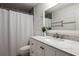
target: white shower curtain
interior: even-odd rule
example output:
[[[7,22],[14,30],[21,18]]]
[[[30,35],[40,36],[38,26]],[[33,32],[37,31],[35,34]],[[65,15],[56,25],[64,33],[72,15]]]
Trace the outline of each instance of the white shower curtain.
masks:
[[[8,39],[8,11],[5,9],[1,9],[0,7],[0,56],[6,56],[9,54],[8,50],[9,52]]]
[[[17,55],[18,51],[19,48],[28,44],[28,41],[33,34],[33,15],[26,14],[22,13],[9,10],[9,11],[5,9],[1,9],[0,7],[0,56],[5,56],[10,55],[14,56]]]
[[[26,14],[13,11],[10,10],[9,12],[10,14],[10,20],[9,18],[10,22],[9,20],[10,24],[10,27],[9,25],[10,33],[9,31],[10,37],[10,55],[17,55],[18,51],[19,48],[23,46],[27,45],[30,38],[33,34],[33,16],[31,15]]]

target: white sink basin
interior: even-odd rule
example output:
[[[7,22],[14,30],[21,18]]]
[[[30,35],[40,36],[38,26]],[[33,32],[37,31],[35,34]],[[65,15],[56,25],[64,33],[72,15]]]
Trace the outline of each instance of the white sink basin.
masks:
[[[66,41],[64,39],[56,38],[48,36],[42,37],[44,40],[49,41],[55,40],[58,41]]]
[[[55,38],[55,40],[60,41],[66,41],[63,39],[59,38]]]

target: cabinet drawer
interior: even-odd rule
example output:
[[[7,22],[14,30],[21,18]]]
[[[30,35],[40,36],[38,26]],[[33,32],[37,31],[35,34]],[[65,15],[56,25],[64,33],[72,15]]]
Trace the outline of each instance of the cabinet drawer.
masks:
[[[56,52],[56,56],[72,56],[72,55],[63,51],[57,49]]]

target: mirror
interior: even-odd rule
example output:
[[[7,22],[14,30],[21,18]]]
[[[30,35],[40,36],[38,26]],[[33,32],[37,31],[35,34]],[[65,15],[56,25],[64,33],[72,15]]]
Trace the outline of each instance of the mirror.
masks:
[[[58,4],[51,8],[45,11],[45,26],[49,28],[52,28],[52,30],[79,30],[79,3],[58,3]]]

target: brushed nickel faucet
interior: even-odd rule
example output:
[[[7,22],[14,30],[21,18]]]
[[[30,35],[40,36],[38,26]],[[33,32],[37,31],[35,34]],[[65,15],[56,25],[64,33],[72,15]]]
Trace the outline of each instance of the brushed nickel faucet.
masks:
[[[58,38],[59,38],[63,39],[63,35],[59,34],[60,33],[55,33],[53,36],[53,37]]]

